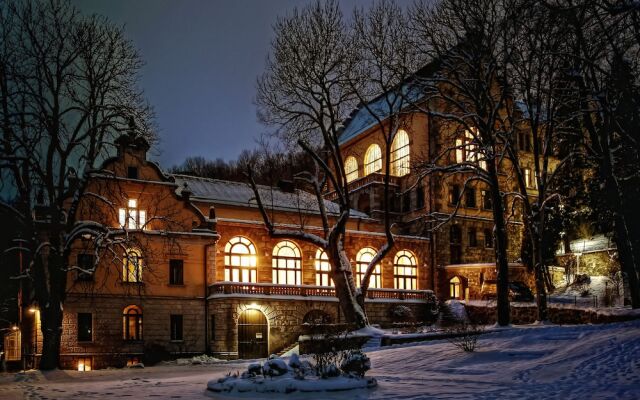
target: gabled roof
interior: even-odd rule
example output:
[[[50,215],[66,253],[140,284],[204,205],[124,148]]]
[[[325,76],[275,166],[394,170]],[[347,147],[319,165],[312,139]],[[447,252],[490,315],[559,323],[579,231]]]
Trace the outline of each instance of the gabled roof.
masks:
[[[344,123],[345,126],[339,137],[339,145],[342,145],[372,128],[378,123],[378,119],[385,120],[391,113],[395,113],[400,111],[405,110],[421,100],[424,94],[418,79],[433,75],[440,66],[440,62],[436,60],[427,64],[397,86],[402,85],[402,95],[405,99],[397,101],[396,96],[398,96],[395,90],[391,92],[383,93],[368,102],[366,107],[362,102],[350,115]],[[400,103],[402,106],[402,110],[400,108]]]
[[[186,184],[193,200],[221,204],[258,208],[253,191],[248,184],[241,182],[212,179],[173,174],[177,186],[176,193],[181,194]],[[258,189],[263,203],[266,208],[282,211],[290,211],[320,214],[317,200],[313,194],[297,189],[291,192],[284,191],[280,188],[258,185]],[[325,207],[330,215],[339,215],[339,205],[324,199]],[[358,218],[369,218],[366,214],[352,209],[350,216]]]

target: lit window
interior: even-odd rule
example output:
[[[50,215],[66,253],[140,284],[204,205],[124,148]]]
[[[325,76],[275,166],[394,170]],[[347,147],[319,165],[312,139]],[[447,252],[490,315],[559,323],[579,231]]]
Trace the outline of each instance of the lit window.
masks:
[[[393,141],[391,151],[391,173],[396,176],[402,176],[407,175],[410,171],[410,155],[409,136],[405,130],[399,130],[396,134],[396,136]]]
[[[327,254],[322,249],[317,249],[315,257],[316,281],[316,286],[333,286],[333,282],[331,276],[331,267],[329,263]]]
[[[242,282],[257,282],[257,267],[256,250],[254,244],[247,238],[236,236],[227,242],[225,249],[225,281]]]
[[[277,243],[273,250],[272,269],[272,282],[277,284],[300,285],[301,283],[301,254],[297,245],[290,241],[284,241]]]
[[[380,147],[376,144],[370,145],[365,154],[364,167],[364,174],[365,176],[375,172],[378,172],[382,170],[382,155]]]
[[[523,170],[524,174],[525,185],[527,188],[531,188],[532,186],[531,171],[528,167]]]
[[[138,209],[137,199],[129,199],[127,203],[127,208],[119,208],[118,213],[118,218],[119,224],[122,228],[133,229],[146,229],[146,211]]]
[[[476,139],[477,131],[474,133],[468,130],[465,133],[464,138],[458,138],[455,142],[456,162],[458,163],[469,162],[477,164],[481,169],[486,169],[486,162],[482,158],[482,154],[478,150],[477,140]]]
[[[394,284],[396,289],[400,289],[417,290],[417,264],[415,256],[410,252],[406,250],[402,250],[397,253],[394,259]]]
[[[356,285],[359,287],[370,263],[373,259],[377,252],[372,248],[367,247],[362,249],[357,253],[356,260]],[[381,268],[380,264],[376,264],[370,278],[369,287],[372,288],[381,288]]]
[[[85,372],[86,371],[91,371],[92,369],[92,357],[81,357],[77,359],[77,370]]]
[[[358,177],[358,164],[356,158],[352,156],[350,156],[346,158],[344,167],[345,169],[345,173],[347,181],[347,182],[351,182],[357,179]]]
[[[453,277],[450,281],[450,297],[453,299],[457,299],[461,298],[461,280],[457,277]]]
[[[123,261],[123,281],[130,283],[138,283],[142,282],[142,256],[140,251],[136,249],[129,249],[124,256]]]
[[[134,305],[130,305],[124,309],[123,314],[123,339],[126,340],[135,341],[142,340],[142,311],[139,307]]]

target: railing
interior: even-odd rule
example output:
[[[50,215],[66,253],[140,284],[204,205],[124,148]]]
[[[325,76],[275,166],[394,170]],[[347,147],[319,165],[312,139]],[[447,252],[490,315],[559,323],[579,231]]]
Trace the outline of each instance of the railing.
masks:
[[[370,184],[384,184],[384,179],[385,175],[381,173],[376,172],[357,179],[349,183],[348,187],[350,193]],[[399,186],[400,178],[395,176],[389,176],[389,182],[390,186]],[[329,200],[334,200],[337,198],[337,194],[336,190],[331,192],[327,193],[325,197]]]
[[[241,294],[239,295],[294,296],[310,297],[314,296],[323,297],[335,297],[335,290],[333,287],[317,286],[308,286],[280,285],[256,283],[221,282],[209,286],[209,296],[219,296]],[[367,292],[367,298],[372,299],[411,300],[429,300],[431,296],[431,291],[419,290],[381,289],[369,289]]]

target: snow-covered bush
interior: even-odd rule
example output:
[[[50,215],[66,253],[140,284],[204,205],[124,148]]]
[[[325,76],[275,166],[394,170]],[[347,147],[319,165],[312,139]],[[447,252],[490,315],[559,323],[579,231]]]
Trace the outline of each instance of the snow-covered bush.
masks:
[[[344,373],[354,375],[359,377],[363,377],[367,371],[371,368],[371,364],[370,360],[367,355],[359,351],[354,351],[343,361],[340,368]]]
[[[466,352],[474,352],[476,348],[479,335],[483,332],[483,328],[477,325],[465,323],[461,323],[449,328],[446,331],[449,336],[447,340],[455,346]]]
[[[404,305],[395,305],[390,308],[389,312],[391,319],[395,322],[412,322],[416,319],[412,309]]]
[[[287,365],[284,360],[275,355],[271,355],[267,361],[266,360],[262,367],[263,375],[266,376],[280,376],[285,374],[289,369]]]

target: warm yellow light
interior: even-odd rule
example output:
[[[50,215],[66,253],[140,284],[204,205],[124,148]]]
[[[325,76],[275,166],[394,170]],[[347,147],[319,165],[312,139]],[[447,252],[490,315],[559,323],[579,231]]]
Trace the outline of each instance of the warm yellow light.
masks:
[[[14,325],[13,327],[12,325],[12,330],[15,331],[19,330],[18,329],[18,326]]]
[[[84,371],[84,364],[83,362],[79,362],[78,365],[78,371]]]
[[[251,308],[257,308],[257,304],[256,303],[252,303],[248,306]]]
[[[29,310],[30,313],[35,313],[39,310],[37,308],[33,307],[32,306]]]

